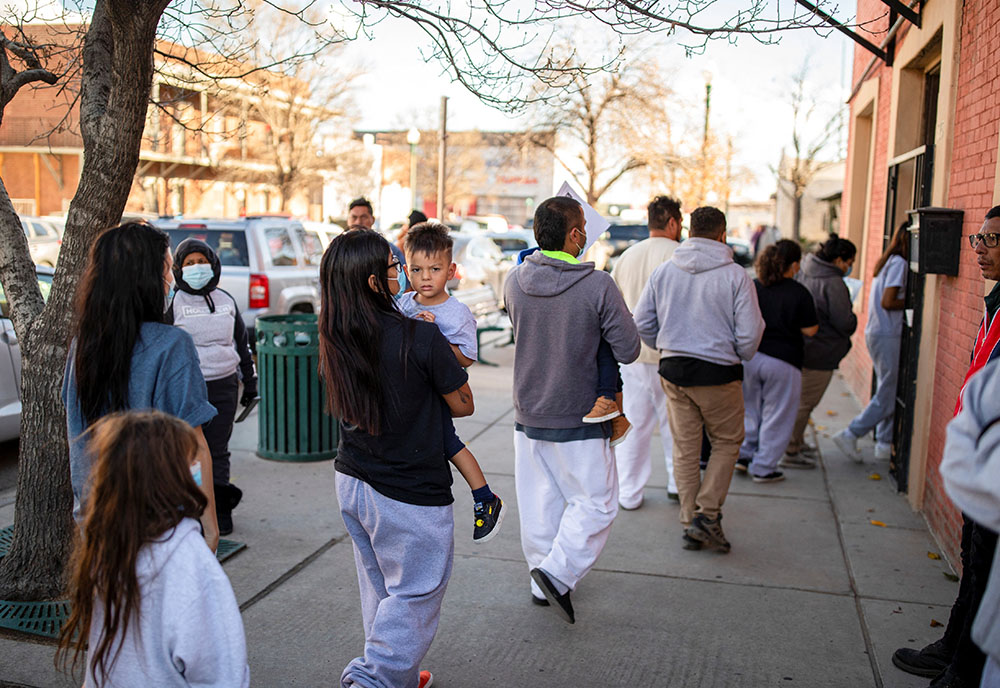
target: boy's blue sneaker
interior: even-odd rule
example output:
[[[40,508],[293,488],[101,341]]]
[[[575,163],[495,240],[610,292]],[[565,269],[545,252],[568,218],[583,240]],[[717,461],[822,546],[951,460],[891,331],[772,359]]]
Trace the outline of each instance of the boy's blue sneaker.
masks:
[[[499,530],[505,512],[504,505],[500,497],[495,494],[493,500],[486,502],[476,502],[474,506],[474,531],[473,538],[476,543],[485,543],[496,535]]]

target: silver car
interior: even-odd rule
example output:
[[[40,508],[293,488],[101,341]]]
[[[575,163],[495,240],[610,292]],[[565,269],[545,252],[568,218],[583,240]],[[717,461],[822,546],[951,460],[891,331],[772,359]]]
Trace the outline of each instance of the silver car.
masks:
[[[0,285],[0,442],[19,437],[21,406],[21,354],[18,340],[9,317],[9,305],[2,287]],[[43,297],[47,300],[51,287],[54,271],[51,267],[38,266],[36,272]]]
[[[452,261],[457,264],[456,276],[446,284],[450,291],[475,288],[485,285],[491,287],[499,304],[503,308],[503,287],[508,273],[514,265],[513,261],[507,259],[498,245],[490,238],[478,233],[451,233],[454,243]]]
[[[222,267],[219,286],[234,297],[253,340],[252,334],[257,316],[297,313],[317,313],[320,307],[319,268],[324,248],[322,240],[315,230],[307,230],[301,222],[284,217],[261,215],[235,219],[182,219],[156,220],[153,224],[167,232],[174,250],[183,239],[191,237],[204,241],[217,253]]]
[[[54,267],[57,262],[62,240],[61,233],[56,224],[43,218],[28,216],[20,216],[21,224],[28,241],[30,254],[34,264]]]

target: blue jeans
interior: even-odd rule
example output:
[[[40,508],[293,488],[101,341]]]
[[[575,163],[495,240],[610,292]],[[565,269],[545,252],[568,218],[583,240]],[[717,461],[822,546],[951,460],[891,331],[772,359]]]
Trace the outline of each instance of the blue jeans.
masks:
[[[414,688],[418,685],[420,665],[436,634],[442,602],[452,569],[454,551],[452,506],[418,506],[397,501],[380,494],[366,483],[338,472],[336,476],[336,488],[342,516],[353,542],[360,592],[365,639],[364,656],[353,659],[341,674],[341,685],[368,688]]]
[[[599,345],[596,358],[598,378],[596,391],[598,397],[604,397],[614,400],[617,392],[621,392],[623,387],[618,362],[615,358],[610,344],[602,338]]]

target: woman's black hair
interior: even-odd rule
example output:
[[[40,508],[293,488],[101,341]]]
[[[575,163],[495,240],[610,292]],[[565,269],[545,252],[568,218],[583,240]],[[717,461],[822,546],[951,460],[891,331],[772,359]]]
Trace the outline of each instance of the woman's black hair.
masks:
[[[845,261],[849,261],[856,256],[857,250],[854,244],[850,240],[841,238],[835,234],[830,234],[828,239],[819,248],[816,253],[817,257],[827,262],[832,262],[839,258]]]
[[[74,356],[77,396],[87,426],[109,412],[127,410],[132,355],[143,322],[162,322],[164,311],[164,269],[170,240],[164,232],[144,222],[128,222],[103,232],[93,245],[77,298],[76,348]]]
[[[319,318],[320,356],[320,372],[325,381],[328,407],[335,417],[372,435],[381,434],[386,409],[381,361],[383,318],[387,317],[401,322],[400,356],[404,364],[415,323],[399,313],[389,288],[388,269],[391,254],[389,244],[381,235],[367,230],[343,233],[331,241],[323,256],[320,269],[322,306]],[[374,276],[375,289],[369,284]]]
[[[756,263],[756,271],[758,280],[765,286],[770,286],[781,281],[789,268],[796,262],[801,260],[801,247],[797,242],[787,239],[783,239],[767,247],[758,255]]]

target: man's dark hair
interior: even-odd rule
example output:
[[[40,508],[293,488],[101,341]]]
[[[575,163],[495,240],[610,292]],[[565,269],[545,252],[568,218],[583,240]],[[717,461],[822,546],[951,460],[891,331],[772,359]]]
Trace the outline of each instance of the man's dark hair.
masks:
[[[715,239],[726,230],[726,218],[723,212],[716,208],[708,206],[698,208],[692,212],[690,219],[691,224],[690,231],[690,236],[695,237]]]
[[[995,206],[988,211],[985,216],[985,219],[988,220],[1000,217],[1000,205]]]
[[[450,264],[453,248],[453,240],[447,227],[440,223],[434,222],[422,222],[411,227],[406,235],[404,243],[405,252],[408,256],[422,253],[429,256],[441,252],[446,253]]]
[[[648,205],[648,225],[651,230],[661,230],[665,229],[669,220],[674,219],[681,223],[682,218],[680,202],[672,197],[661,195],[654,198]]]
[[[540,249],[545,250],[557,251],[562,250],[565,244],[566,235],[578,218],[583,207],[574,198],[563,196],[557,196],[548,199],[539,204],[535,211],[533,228],[535,237]]]
[[[413,209],[408,217],[408,226],[412,227],[420,223],[425,222],[429,219],[424,213],[419,210]]]
[[[350,202],[348,210],[350,210],[356,207],[366,207],[370,214],[374,215],[373,207],[371,203],[364,197],[360,197],[355,199]]]

